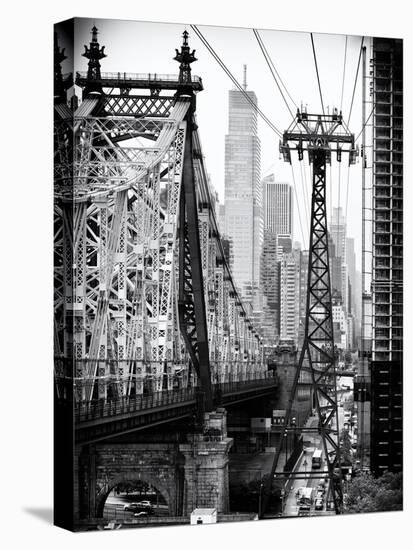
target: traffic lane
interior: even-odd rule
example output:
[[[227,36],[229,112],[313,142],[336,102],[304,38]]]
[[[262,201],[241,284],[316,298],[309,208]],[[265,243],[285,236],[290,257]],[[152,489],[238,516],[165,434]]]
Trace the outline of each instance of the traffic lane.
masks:
[[[107,519],[125,520],[140,516],[135,516],[136,512],[128,511],[123,509],[123,506],[119,506],[112,504],[106,504],[104,510],[103,516]],[[165,517],[169,515],[169,511],[166,505],[154,510],[154,514],[150,514],[149,517],[154,517],[165,516]],[[146,516],[142,513],[142,517]]]
[[[133,517],[136,512],[123,509],[126,504],[131,504],[131,501],[126,499],[122,497],[112,496],[108,496],[108,497],[105,503],[104,512],[104,517],[111,519],[129,519]],[[153,504],[152,511],[153,511],[152,516],[165,516],[169,515],[169,510],[167,504]],[[141,511],[144,512],[143,508]]]
[[[303,487],[306,482],[305,480],[296,479],[295,480],[293,476],[293,480],[291,484],[290,489],[288,493],[285,497],[283,512],[283,516],[287,517],[292,516],[296,516],[298,513],[298,507],[296,501],[296,493],[299,487]],[[300,458],[296,464],[295,469],[296,472],[300,472],[304,471],[304,465],[305,453]]]
[[[301,487],[307,487],[310,482],[312,481],[309,476],[311,469],[311,453],[307,450],[305,454],[302,455],[296,464],[295,471],[300,473],[300,477],[304,477],[306,479],[297,479],[293,478],[289,491],[285,498],[283,516],[287,517],[290,516],[296,516],[298,513],[298,508],[296,500],[296,496],[297,490]]]
[[[324,451],[322,451],[322,464],[320,469],[312,468],[312,457],[313,453],[316,448],[322,449],[321,436],[315,436],[313,440],[315,446],[307,449],[300,459],[296,466],[295,471],[300,473],[305,479],[294,479],[289,493],[286,497],[283,516],[287,517],[292,516],[298,516],[299,508],[296,501],[296,493],[300,487],[312,487],[314,500],[310,511],[310,515],[329,515],[332,513],[326,510],[326,506],[328,491],[328,487],[329,481],[326,473],[327,467]],[[322,483],[326,484],[323,499],[323,510],[315,510],[315,501],[317,486]]]

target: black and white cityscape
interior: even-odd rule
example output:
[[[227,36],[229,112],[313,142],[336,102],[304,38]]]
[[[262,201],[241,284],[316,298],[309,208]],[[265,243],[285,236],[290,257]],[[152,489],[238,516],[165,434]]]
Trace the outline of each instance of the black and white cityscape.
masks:
[[[403,461],[402,400],[403,302],[403,44],[401,39],[78,18],[55,25],[54,67],[55,175],[55,272],[55,524],[74,530],[85,530],[224,522],[401,510]]]

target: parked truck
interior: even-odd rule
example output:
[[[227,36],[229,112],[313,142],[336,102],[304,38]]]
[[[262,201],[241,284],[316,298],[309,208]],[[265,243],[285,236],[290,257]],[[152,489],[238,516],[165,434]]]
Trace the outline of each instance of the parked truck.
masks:
[[[296,493],[296,497],[298,508],[299,515],[305,514],[310,512],[313,501],[313,488],[309,487],[300,487]]]

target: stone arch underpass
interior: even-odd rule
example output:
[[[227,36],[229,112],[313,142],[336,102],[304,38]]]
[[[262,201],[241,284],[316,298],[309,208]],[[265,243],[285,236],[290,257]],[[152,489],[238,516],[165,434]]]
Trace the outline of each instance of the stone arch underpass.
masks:
[[[76,478],[75,509],[79,510],[79,520],[102,518],[106,499],[113,488],[120,483],[141,480],[153,486],[161,494],[167,505],[169,516],[189,515],[195,507],[216,508],[219,513],[227,513],[229,509],[228,454],[233,440],[227,437],[226,416],[225,408],[205,414],[205,433],[188,434],[186,443],[96,443],[76,448]]]
[[[79,459],[79,493],[81,518],[99,518],[103,517],[104,506],[110,491],[120,483],[126,483],[138,480],[144,481],[157,489],[167,503],[169,515],[177,516],[182,514],[183,487],[183,458],[176,444],[124,444],[120,445],[108,444],[95,444],[83,449]]]

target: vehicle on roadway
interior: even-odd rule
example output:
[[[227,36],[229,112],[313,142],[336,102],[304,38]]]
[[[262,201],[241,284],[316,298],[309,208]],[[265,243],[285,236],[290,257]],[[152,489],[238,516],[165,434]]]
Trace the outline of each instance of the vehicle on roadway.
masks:
[[[323,510],[324,506],[324,502],[322,498],[316,498],[315,503],[315,510]]]
[[[146,500],[138,502],[134,502],[124,505],[124,511],[129,511],[134,512],[145,511],[147,512],[152,511],[152,505],[150,501]]]
[[[312,492],[313,494],[313,489],[310,487],[302,487],[297,491],[298,495],[296,494],[297,498],[298,512],[310,512],[313,501]]]
[[[320,449],[316,449],[313,454],[312,459],[312,467],[313,469],[317,469],[321,468],[322,462],[322,450]]]
[[[139,503],[134,502],[124,505],[124,511],[133,511],[133,512],[139,509],[138,504]]]
[[[317,485],[317,493],[321,491],[323,494],[323,496],[326,491],[326,487],[324,483],[325,482],[322,482]]]
[[[147,500],[143,500],[143,501],[138,502],[138,506],[143,507],[151,508],[152,506],[151,502]]]

